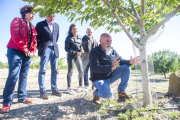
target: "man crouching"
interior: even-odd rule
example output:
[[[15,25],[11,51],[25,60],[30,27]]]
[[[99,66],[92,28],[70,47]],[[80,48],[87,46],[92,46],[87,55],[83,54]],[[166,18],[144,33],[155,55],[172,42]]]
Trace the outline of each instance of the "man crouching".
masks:
[[[106,33],[102,33],[100,37],[100,45],[97,47],[92,49],[89,56],[90,62],[90,68],[91,76],[90,78],[96,88],[96,89],[93,94],[93,103],[98,104],[100,104],[100,98],[110,98],[113,94],[109,84],[111,84],[120,78],[121,78],[121,81],[118,87],[118,100],[124,101],[125,99],[129,99],[129,98],[125,91],[126,87],[127,87],[130,74],[130,65],[135,64],[135,60],[138,63],[140,61],[140,57],[132,58],[132,56],[130,60],[126,60],[124,59],[111,47],[112,39],[110,35]],[[120,65],[120,67],[118,67],[116,66]]]

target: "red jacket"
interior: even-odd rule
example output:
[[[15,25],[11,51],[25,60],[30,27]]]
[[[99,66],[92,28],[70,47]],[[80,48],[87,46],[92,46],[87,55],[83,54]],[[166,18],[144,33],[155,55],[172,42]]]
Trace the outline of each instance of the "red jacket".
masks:
[[[16,17],[11,23],[10,27],[11,37],[7,45],[8,48],[11,48],[16,49],[20,51],[23,51],[24,53],[28,51],[29,50],[30,52],[35,54],[36,53],[37,45],[36,37],[37,33],[35,28],[32,24],[31,27],[32,34],[31,41],[30,49],[28,49],[29,34],[29,30],[27,25],[23,19],[21,18]]]

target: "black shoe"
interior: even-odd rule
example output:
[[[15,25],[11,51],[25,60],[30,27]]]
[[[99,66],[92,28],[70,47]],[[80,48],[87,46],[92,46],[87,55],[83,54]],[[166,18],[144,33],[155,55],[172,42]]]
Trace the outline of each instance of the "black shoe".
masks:
[[[57,90],[55,90],[52,92],[52,96],[53,95],[61,97],[62,95],[62,93]]]
[[[47,91],[43,91],[41,95],[40,93],[40,97],[44,99],[48,99],[49,97],[46,92]]]

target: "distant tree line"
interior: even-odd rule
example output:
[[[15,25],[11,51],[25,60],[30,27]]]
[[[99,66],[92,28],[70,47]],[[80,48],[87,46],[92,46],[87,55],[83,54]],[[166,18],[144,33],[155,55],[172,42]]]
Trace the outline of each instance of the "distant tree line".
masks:
[[[39,69],[40,67],[40,61],[38,57],[39,56],[36,56],[31,59],[31,63],[30,68],[33,69]],[[58,69],[67,69],[68,67],[66,63],[65,65],[65,59],[66,61],[65,57],[61,57],[60,59],[59,57],[58,65]],[[8,62],[4,63],[0,61],[0,68],[8,68]],[[48,63],[47,69],[50,69],[50,65]]]

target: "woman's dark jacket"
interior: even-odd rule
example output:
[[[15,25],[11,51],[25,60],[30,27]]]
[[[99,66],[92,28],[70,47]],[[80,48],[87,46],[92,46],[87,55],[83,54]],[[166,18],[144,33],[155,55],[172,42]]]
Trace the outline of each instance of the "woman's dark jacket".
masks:
[[[78,34],[77,39],[75,37],[71,36],[67,36],[66,40],[65,41],[65,50],[68,54],[75,55],[76,57],[77,52],[82,52],[80,51],[82,48],[82,40],[81,35],[80,37]]]

